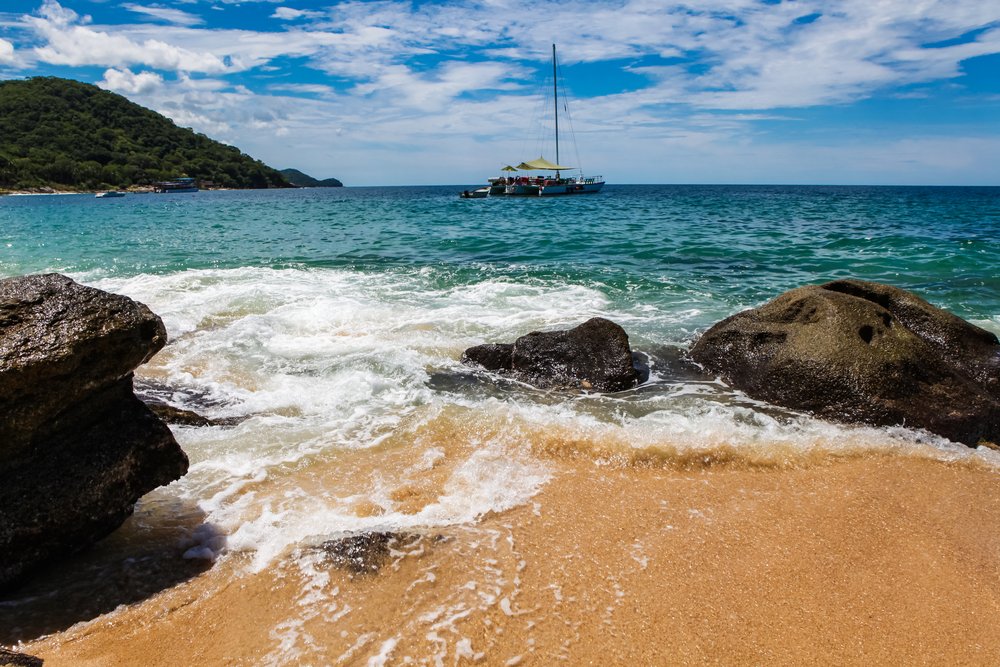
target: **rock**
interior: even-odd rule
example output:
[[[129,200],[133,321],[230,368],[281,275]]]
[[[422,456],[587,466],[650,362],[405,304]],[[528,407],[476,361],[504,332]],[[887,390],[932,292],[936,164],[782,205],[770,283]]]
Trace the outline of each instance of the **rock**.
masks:
[[[468,364],[477,364],[490,371],[507,370],[512,370],[512,356],[514,344],[507,344],[490,343],[476,346],[469,348],[463,353],[462,362]]]
[[[463,362],[479,364],[490,370],[505,371],[518,380],[543,388],[569,387],[604,392],[621,391],[636,386],[638,378],[626,332],[618,325],[604,318],[593,318],[570,330],[547,332],[533,332],[519,338],[512,344],[488,344],[469,348],[463,355]]]
[[[378,572],[390,554],[390,546],[405,536],[390,532],[368,532],[324,542],[321,547],[335,566],[348,570],[354,574],[369,574]]]
[[[213,425],[213,421],[208,418],[193,411],[175,407],[165,403],[148,401],[144,401],[151,411],[166,423],[179,425],[200,427]]]
[[[736,314],[710,328],[690,350],[693,359],[752,397],[835,420],[883,425],[903,425],[922,428],[952,440],[974,446],[983,441],[997,442],[1000,437],[1000,345],[996,336],[930,304],[911,293],[886,285],[856,280],[844,280],[790,290],[762,307]]]
[[[80,550],[116,529],[131,513],[138,497],[185,474],[189,462],[166,426],[132,392],[132,370],[162,348],[167,338],[162,322],[148,308],[125,297],[82,286],[63,276],[50,274],[0,280],[0,403],[5,407],[0,415],[0,522],[0,590],[9,587],[32,568],[46,560]]]
[[[167,424],[198,427],[212,426],[229,427],[238,425],[248,418],[244,416],[232,417],[215,419],[204,416],[194,411],[173,406],[163,402],[143,398],[142,400],[153,413]]]
[[[12,651],[0,647],[0,667],[42,667],[44,661],[40,658],[26,654]]]
[[[238,425],[250,417],[240,416],[217,418],[209,418],[194,410],[175,406],[173,402],[180,402],[186,405],[192,405],[198,409],[213,409],[219,407],[219,402],[210,398],[207,392],[172,386],[148,377],[136,377],[133,383],[134,392],[158,417],[168,424],[197,427],[214,426],[228,427]]]

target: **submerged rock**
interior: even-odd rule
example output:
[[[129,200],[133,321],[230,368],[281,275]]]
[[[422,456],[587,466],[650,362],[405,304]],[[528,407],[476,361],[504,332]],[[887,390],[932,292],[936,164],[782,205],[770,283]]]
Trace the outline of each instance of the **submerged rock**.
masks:
[[[368,532],[328,541],[322,544],[321,548],[335,566],[348,570],[354,574],[376,573],[390,556],[390,546],[405,536],[390,532]]]
[[[212,409],[218,407],[219,402],[210,398],[206,392],[193,391],[187,388],[174,387],[154,379],[139,377],[133,381],[135,395],[141,400],[160,418],[168,424],[197,427],[214,426],[230,427],[238,425],[250,417],[242,416],[219,418],[210,418],[194,410],[178,407],[171,403],[178,401],[199,409]]]
[[[787,407],[809,411],[824,418],[877,425],[902,425],[921,428],[973,447],[982,441],[1000,441],[1000,345],[996,336],[924,301],[910,292],[887,285],[856,280],[843,280],[791,290],[761,307],[736,314],[710,328],[691,349],[692,358],[751,396]]]
[[[487,344],[468,348],[462,356],[463,363],[478,364],[490,370],[505,372],[516,379],[544,389],[566,387],[603,392],[621,391],[636,386],[638,378],[627,334],[622,327],[604,318],[593,318],[573,329],[548,332],[533,332],[519,338],[512,344]]]
[[[204,416],[194,411],[176,407],[163,402],[144,399],[143,401],[149,408],[155,414],[166,423],[183,426],[203,427],[208,426],[219,426],[228,427],[235,426],[245,421],[248,417],[235,417],[215,419]]]
[[[210,419],[193,411],[180,408],[164,403],[146,400],[144,401],[151,411],[166,423],[187,426],[193,426],[200,427],[213,425],[213,421]]]
[[[131,513],[138,497],[185,474],[189,462],[166,426],[132,392],[132,370],[162,348],[167,338],[162,322],[145,306],[127,298],[80,285],[65,276],[50,274],[0,280],[0,462],[0,590],[9,586],[26,572],[46,560],[80,550],[116,529]]]

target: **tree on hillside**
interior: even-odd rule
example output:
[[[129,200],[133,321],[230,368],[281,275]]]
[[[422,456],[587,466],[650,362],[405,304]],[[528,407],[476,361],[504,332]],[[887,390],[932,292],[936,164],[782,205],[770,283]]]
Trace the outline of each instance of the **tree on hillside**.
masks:
[[[134,185],[147,185],[185,175],[231,188],[289,187],[289,183],[279,172],[233,147],[220,143],[186,128],[179,128],[168,118],[131,102],[125,98],[92,85],[53,77],[36,77],[28,80],[0,82],[0,186],[9,189],[47,187],[72,189],[122,188]]]

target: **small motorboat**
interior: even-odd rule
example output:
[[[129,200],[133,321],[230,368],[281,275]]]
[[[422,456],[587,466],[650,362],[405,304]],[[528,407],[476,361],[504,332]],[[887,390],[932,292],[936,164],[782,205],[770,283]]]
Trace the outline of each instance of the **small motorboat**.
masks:
[[[484,198],[488,196],[490,192],[490,187],[482,187],[471,191],[465,190],[459,194],[461,198]]]
[[[110,191],[100,192],[95,195],[96,198],[112,198],[123,197],[127,194],[124,192],[112,190]]]

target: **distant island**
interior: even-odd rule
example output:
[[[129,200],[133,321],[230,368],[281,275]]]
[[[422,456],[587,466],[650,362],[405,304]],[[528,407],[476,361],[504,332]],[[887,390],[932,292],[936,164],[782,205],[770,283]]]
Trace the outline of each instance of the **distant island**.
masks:
[[[188,129],[176,126],[171,119],[94,85],[53,77],[37,77],[25,80],[0,81],[0,191],[48,189],[78,191],[150,187],[157,182],[184,176],[196,179],[205,187],[234,188],[285,188],[293,186],[280,172],[230,146]]]
[[[343,183],[335,178],[330,178],[319,180],[304,173],[296,169],[289,168],[279,171],[291,184],[301,187],[342,187]]]

